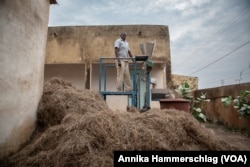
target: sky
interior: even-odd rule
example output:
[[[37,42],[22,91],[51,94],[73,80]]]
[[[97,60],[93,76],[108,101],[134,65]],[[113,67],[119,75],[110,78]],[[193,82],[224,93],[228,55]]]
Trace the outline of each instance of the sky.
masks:
[[[198,77],[198,88],[202,89],[236,84],[250,82],[250,0],[153,0],[61,0],[57,0],[58,5],[51,5],[49,19],[49,27],[62,26],[80,26],[103,25],[135,25],[139,24],[148,25],[165,25],[169,27],[170,42],[171,66],[172,74],[186,75],[187,76]]]

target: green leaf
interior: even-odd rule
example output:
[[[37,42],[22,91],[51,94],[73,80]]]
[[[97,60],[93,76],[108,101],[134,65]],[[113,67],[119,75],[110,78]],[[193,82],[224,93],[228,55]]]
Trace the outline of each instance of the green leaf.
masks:
[[[223,102],[227,101],[227,98],[223,98],[222,97],[221,102]]]
[[[239,102],[238,97],[237,99],[233,99],[235,100],[232,102],[237,103]]]
[[[238,106],[234,106],[233,108],[238,109],[239,107]]]
[[[206,99],[206,93],[201,93],[201,96],[199,96],[203,99]]]
[[[242,106],[240,109],[240,111],[245,111],[246,109],[246,107]]]
[[[243,104],[243,106],[247,108],[248,105],[247,104]]]
[[[195,111],[197,112],[201,112],[202,111],[201,108],[196,108]]]
[[[200,98],[196,98],[196,101],[201,101],[201,99]]]
[[[241,111],[239,112],[241,116],[244,116],[245,114],[246,113]]]
[[[221,99],[222,102],[226,107],[230,105],[232,101],[232,96],[227,97]]]
[[[186,82],[184,82],[184,87],[189,88],[189,84]]]
[[[198,116],[200,118],[205,122],[206,122],[206,117],[203,113],[199,113]]]

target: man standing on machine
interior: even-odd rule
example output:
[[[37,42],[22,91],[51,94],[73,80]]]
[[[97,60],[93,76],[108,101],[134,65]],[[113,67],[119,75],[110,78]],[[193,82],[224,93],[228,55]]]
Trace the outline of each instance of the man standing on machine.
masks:
[[[117,77],[117,91],[122,91],[122,85],[124,81],[125,91],[132,91],[132,84],[130,78],[128,58],[133,58],[132,54],[130,50],[128,42],[126,40],[126,36],[127,36],[126,32],[122,32],[120,35],[120,38],[116,40],[114,44],[115,50],[116,61]]]

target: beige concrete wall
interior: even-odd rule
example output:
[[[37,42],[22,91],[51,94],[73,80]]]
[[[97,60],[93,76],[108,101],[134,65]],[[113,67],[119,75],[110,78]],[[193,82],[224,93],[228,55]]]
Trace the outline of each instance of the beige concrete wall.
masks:
[[[206,93],[206,97],[211,100],[211,102],[205,103],[204,102],[203,110],[208,119],[215,122],[215,121],[219,121],[226,125],[230,126],[231,127],[246,128],[250,128],[250,118],[239,119],[239,115],[236,109],[233,108],[233,105],[229,106],[230,107],[225,107],[221,101],[221,98],[231,96],[235,98],[240,95],[240,91],[246,90],[250,90],[250,83],[246,83],[242,84],[232,85],[226,86],[207,89],[196,90],[195,93],[195,97],[200,97],[201,93]]]
[[[167,26],[159,25],[124,25],[120,26],[81,26],[49,27],[48,33],[48,37],[46,57],[46,64],[61,63],[79,63],[98,62],[100,57],[114,57],[114,41],[119,38],[120,33],[124,31],[127,32],[127,40],[129,43],[131,50],[134,55],[141,55],[140,46],[139,48],[140,43],[155,41],[156,45],[154,52],[153,59],[155,61],[170,61],[170,53],[169,32]]]
[[[42,94],[44,67],[44,59],[46,47],[47,31],[50,1],[46,0],[40,0],[36,1],[32,0],[24,0],[20,1],[16,0],[0,0],[0,69],[1,73],[0,78],[0,152],[0,158],[6,156],[11,152],[17,150],[20,144],[24,143],[29,137],[35,128],[36,114],[38,104]]]

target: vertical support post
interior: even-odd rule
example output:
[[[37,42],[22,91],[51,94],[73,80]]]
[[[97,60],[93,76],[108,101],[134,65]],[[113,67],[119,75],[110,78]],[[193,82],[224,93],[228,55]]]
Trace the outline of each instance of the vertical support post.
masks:
[[[106,91],[106,87],[107,77],[107,67],[108,66],[104,65],[104,91]]]
[[[136,80],[137,68],[137,64],[135,58],[131,59],[133,60],[134,67],[133,74],[133,90],[132,99],[132,103],[134,107],[137,107],[137,85]]]
[[[101,93],[101,87],[102,73],[102,58],[100,58],[99,67],[99,93]]]
[[[145,103],[146,108],[150,109],[150,81],[151,83],[150,78],[150,72],[147,72],[146,75],[146,105]]]
[[[87,62],[85,65],[85,89],[89,89],[90,91],[91,81],[91,65],[92,65],[89,61],[89,65]]]
[[[89,79],[90,86],[89,88],[91,91],[92,87],[92,75],[93,69],[93,65],[94,64],[90,63],[90,75],[89,77],[90,81]]]

